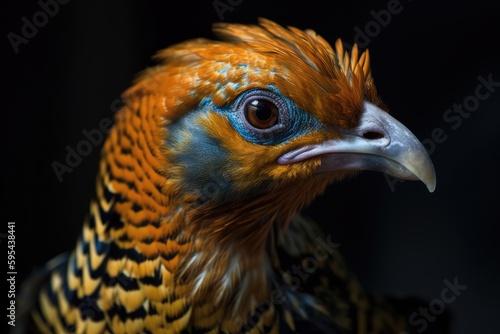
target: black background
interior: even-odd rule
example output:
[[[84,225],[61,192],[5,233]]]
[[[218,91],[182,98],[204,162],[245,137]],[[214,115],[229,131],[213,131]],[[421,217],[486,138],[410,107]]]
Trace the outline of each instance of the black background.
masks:
[[[440,297],[445,279],[469,286],[454,302],[446,306],[455,316],[455,334],[497,332],[500,277],[498,234],[498,167],[500,112],[500,86],[454,129],[442,118],[446,110],[474,95],[480,76],[500,82],[500,53],[498,49],[500,26],[500,6],[487,1],[441,2],[401,0],[399,13],[392,15],[386,27],[377,26],[373,13],[387,8],[389,1],[360,2],[356,1],[277,1],[221,0],[235,4],[222,14],[225,22],[255,23],[260,16],[300,28],[312,28],[333,44],[338,36],[351,45],[358,30],[372,29],[368,46],[372,57],[372,69],[379,92],[390,107],[392,113],[427,144],[437,172],[437,189],[431,195],[421,183],[407,181],[390,186],[383,174],[365,172],[353,179],[333,186],[306,211],[308,215],[318,221],[340,246],[350,265],[369,289],[420,296],[430,301]],[[42,9],[36,1],[2,2],[1,9],[2,103],[2,123],[2,226],[0,233],[5,233],[8,220],[16,222],[17,285],[34,268],[73,246],[91,198],[99,153],[97,148],[59,182],[51,166],[52,161],[64,162],[67,144],[74,149],[84,137],[81,130],[97,128],[101,119],[113,117],[113,104],[139,71],[154,64],[150,57],[157,50],[189,38],[212,37],[210,26],[221,19],[211,1],[80,1],[74,0],[60,6],[59,11],[15,52],[8,38],[8,33],[22,34],[23,16],[33,23],[33,16]],[[442,128],[446,141],[432,145],[432,132]],[[6,240],[2,239],[1,247],[6,254]]]

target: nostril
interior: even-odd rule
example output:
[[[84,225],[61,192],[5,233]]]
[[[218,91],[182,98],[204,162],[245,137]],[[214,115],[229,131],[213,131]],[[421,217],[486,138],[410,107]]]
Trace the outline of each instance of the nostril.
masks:
[[[368,131],[363,134],[364,139],[365,138],[370,140],[381,139],[379,138],[384,138],[384,134],[383,134],[379,132],[372,131]]]

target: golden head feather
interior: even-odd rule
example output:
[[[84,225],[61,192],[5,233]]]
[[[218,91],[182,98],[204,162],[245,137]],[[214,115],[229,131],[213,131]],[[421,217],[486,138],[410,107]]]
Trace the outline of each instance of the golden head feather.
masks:
[[[284,28],[273,22],[265,19],[259,19],[260,25],[249,25],[218,23],[214,25],[214,32],[222,41],[198,39],[185,42],[158,52],[156,58],[161,60],[161,64],[145,72],[133,87],[126,92],[125,96],[130,98],[137,94],[141,96],[147,94],[157,96],[165,112],[165,118],[172,121],[189,111],[200,102],[203,97],[213,95],[214,104],[224,105],[246,90],[253,88],[261,88],[269,84],[274,84],[287,96],[293,100],[303,109],[313,113],[322,121],[348,127],[355,124],[362,108],[361,102],[364,98],[377,105],[381,105],[371,74],[368,50],[358,56],[358,49],[355,44],[350,55],[344,48],[339,38],[335,45],[335,50],[321,37],[312,30],[303,31],[293,27]]]

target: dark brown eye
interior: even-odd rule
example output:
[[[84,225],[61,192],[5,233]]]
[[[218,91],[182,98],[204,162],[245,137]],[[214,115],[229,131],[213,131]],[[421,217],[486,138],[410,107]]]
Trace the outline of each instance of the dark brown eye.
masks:
[[[278,109],[275,104],[265,99],[255,99],[248,103],[245,107],[245,116],[247,120],[250,124],[256,128],[261,129],[266,129],[271,127],[278,123]]]

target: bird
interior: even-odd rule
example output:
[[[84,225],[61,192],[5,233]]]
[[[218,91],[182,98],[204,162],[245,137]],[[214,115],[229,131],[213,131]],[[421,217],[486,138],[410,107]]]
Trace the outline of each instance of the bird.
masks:
[[[323,233],[317,224],[299,213],[329,186],[367,169],[407,180],[421,180],[431,193],[436,187],[435,171],[427,151],[414,134],[387,112],[387,107],[377,92],[370,68],[370,53],[355,46],[347,50],[339,38],[332,46],[314,31],[282,26],[262,17],[256,24],[217,23],[212,27],[217,39],[200,38],[186,41],[159,51],[154,57],[158,63],[143,72],[123,94],[123,104],[103,145],[93,196],[74,249],[51,260],[23,284],[18,304],[24,331],[35,333],[402,333],[416,332],[407,319],[410,313],[418,310],[413,301],[366,291],[344,262],[334,241]]]

